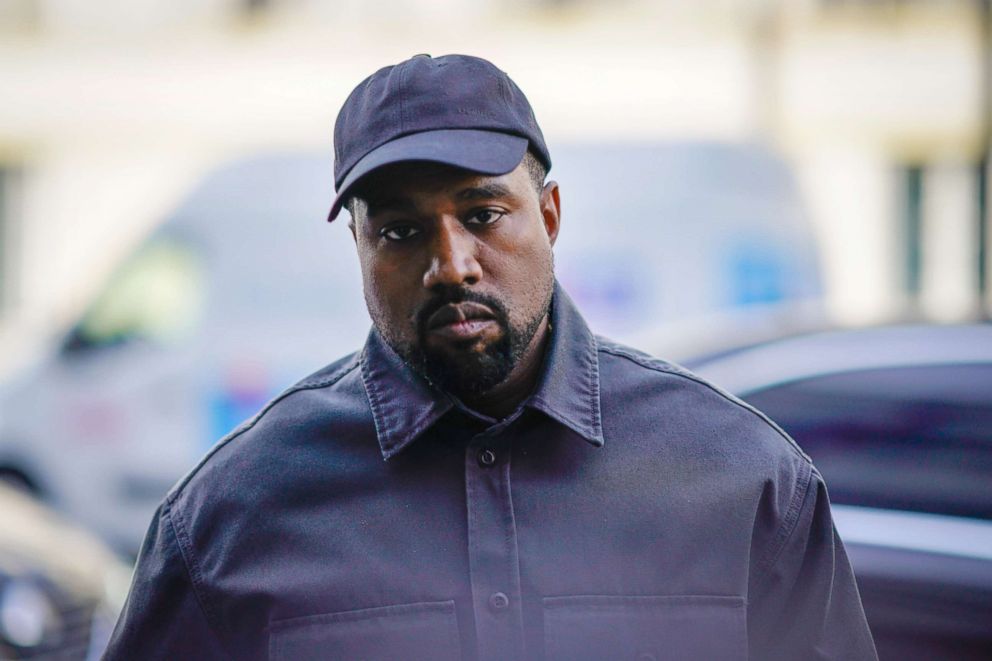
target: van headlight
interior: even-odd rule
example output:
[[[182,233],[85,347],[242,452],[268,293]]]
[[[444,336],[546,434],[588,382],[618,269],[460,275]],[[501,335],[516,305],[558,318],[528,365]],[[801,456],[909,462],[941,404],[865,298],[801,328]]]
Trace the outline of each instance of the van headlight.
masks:
[[[44,641],[48,632],[58,629],[58,617],[56,609],[42,587],[30,581],[19,578],[13,578],[0,585],[0,636],[11,645],[21,648],[35,647]]]

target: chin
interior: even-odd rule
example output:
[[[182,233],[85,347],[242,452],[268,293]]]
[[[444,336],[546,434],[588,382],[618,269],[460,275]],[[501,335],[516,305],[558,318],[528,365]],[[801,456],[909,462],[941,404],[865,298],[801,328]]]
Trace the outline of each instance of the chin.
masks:
[[[438,353],[431,352],[426,354],[424,366],[426,375],[430,381],[447,391],[459,396],[484,394],[507,379],[513,368],[513,362],[507,352],[491,345],[480,350],[472,350]]]

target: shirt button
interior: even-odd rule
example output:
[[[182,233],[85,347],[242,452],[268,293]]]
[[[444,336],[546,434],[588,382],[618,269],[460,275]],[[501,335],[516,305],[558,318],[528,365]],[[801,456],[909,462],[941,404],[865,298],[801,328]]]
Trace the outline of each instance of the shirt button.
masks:
[[[507,595],[501,592],[494,592],[489,598],[489,604],[493,611],[501,611],[505,609],[509,606],[509,599]]]
[[[497,459],[495,452],[492,450],[487,448],[480,451],[478,455],[478,461],[481,467],[491,467],[496,463]]]

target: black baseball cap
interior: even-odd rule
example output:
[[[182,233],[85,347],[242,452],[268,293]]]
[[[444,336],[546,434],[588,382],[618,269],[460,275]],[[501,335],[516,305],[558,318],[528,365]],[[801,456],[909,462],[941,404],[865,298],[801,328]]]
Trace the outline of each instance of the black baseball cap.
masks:
[[[345,102],[337,118],[334,133],[334,172],[336,195],[328,219],[334,219],[360,179],[377,168],[402,161],[429,161],[446,164],[485,174],[498,175],[512,171],[522,160],[529,147],[548,170],[552,162],[529,101],[509,76],[487,60],[467,55],[447,55],[435,58],[428,55],[417,55],[401,63],[378,70],[356,87]]]

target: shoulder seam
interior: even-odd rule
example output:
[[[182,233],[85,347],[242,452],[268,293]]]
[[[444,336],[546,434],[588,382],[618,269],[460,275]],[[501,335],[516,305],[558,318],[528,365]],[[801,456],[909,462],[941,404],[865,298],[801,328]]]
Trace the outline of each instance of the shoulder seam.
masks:
[[[755,415],[784,439],[800,461],[798,467],[792,495],[786,513],[776,533],[769,552],[758,562],[757,569],[760,575],[764,575],[774,566],[794,533],[801,516],[815,472],[811,459],[801,449],[790,436],[762,412],[705,380],[682,368],[668,364],[656,359],[649,360],[615,345],[605,346],[601,344],[599,349],[606,353],[624,358],[646,369],[687,379],[709,389],[727,401]]]
[[[208,626],[223,647],[223,639],[217,632],[219,628],[218,623],[212,612],[207,606],[203,592],[203,580],[198,567],[193,557],[191,544],[185,529],[179,512],[173,513],[171,505],[167,504],[162,512],[162,516],[168,518],[168,524],[175,538],[184,565],[189,578],[193,594]]]
[[[657,359],[653,359],[649,362],[642,357],[616,346],[606,346],[599,344],[599,351],[629,360],[641,367],[656,372],[686,379],[707,388],[728,402],[756,416],[786,441],[790,449],[806,464],[811,464],[811,460],[785,431],[763,413],[748,404],[724,391],[711,383],[682,368],[665,363]]]
[[[351,362],[324,378],[309,381],[304,380],[287,389],[271,400],[252,418],[219,440],[209,451],[170,491],[166,498],[170,504],[174,502],[188,483],[214,454],[231,442],[253,428],[269,410],[282,400],[297,392],[324,388],[335,384],[359,366],[359,362],[353,359]]]
[[[795,532],[806,504],[811,486],[814,480],[815,470],[811,464],[807,463],[802,465],[797,477],[793,495],[788,509],[780,527],[776,534],[772,547],[766,556],[757,564],[758,577],[761,578],[771,570],[777,562]]]

